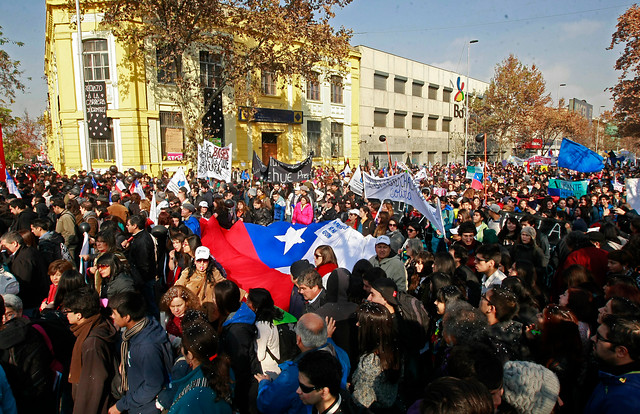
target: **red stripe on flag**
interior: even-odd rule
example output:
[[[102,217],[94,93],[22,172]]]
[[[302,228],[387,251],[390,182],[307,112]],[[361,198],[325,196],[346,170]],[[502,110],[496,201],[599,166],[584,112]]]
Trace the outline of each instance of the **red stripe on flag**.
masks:
[[[202,234],[202,244],[210,249],[212,254],[225,269],[229,279],[233,281],[246,291],[250,289],[259,287],[267,289],[273,297],[275,305],[283,309],[288,310],[293,283],[290,276],[269,267],[259,260],[255,249],[243,222],[236,222],[231,230],[222,229],[216,219],[212,218],[208,221],[201,219],[200,223]]]

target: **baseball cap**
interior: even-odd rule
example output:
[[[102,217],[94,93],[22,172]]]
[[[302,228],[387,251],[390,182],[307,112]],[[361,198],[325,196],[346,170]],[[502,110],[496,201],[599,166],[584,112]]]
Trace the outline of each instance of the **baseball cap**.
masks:
[[[210,249],[204,246],[201,246],[196,249],[195,254],[195,260],[201,260],[205,259],[208,260],[210,256]]]
[[[390,240],[388,236],[384,235],[383,235],[376,238],[376,245],[381,244],[391,245],[390,244]]]
[[[195,206],[193,204],[189,203],[183,203],[181,207],[192,212],[195,212],[196,210]]]
[[[208,209],[208,203],[206,201],[202,201],[199,203],[199,207],[207,207]]]
[[[359,210],[357,209],[351,209],[348,211],[348,215],[349,214],[359,215]]]
[[[489,210],[494,213],[499,214],[501,210],[500,206],[497,204],[492,204],[489,206]]]

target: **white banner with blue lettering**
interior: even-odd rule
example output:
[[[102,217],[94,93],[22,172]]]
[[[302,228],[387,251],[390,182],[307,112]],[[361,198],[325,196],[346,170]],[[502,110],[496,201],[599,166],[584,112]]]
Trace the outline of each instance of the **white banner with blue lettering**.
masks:
[[[376,178],[364,172],[363,177],[365,198],[372,199],[379,199],[381,202],[387,199],[394,201],[401,201],[412,206],[427,218],[435,228],[443,234],[445,233],[440,206],[439,200],[435,199],[437,203],[436,207],[429,204],[424,198],[415,183],[412,177],[408,172],[383,178]]]

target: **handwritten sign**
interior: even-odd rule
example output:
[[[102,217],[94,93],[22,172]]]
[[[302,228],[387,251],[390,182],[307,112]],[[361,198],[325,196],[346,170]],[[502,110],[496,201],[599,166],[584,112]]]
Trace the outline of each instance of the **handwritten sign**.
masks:
[[[198,167],[197,165],[198,178],[212,178],[229,182],[231,181],[232,163],[232,144],[225,147],[220,147],[206,140],[202,144],[198,146]]]
[[[106,83],[102,81],[100,82],[85,82],[85,98],[87,114],[87,121],[90,139],[111,139],[110,125],[107,116]]]

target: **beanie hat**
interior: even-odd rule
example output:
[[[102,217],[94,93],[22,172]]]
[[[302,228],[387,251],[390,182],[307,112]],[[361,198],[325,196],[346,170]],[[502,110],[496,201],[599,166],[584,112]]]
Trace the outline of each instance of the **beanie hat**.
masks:
[[[518,361],[508,361],[504,366],[504,381],[503,383],[505,400],[520,413],[527,413],[546,414],[551,413],[557,401],[560,389],[559,381],[556,375],[551,371],[541,365],[532,362]]]
[[[290,267],[290,272],[292,276],[294,279],[298,279],[304,272],[310,269],[313,269],[314,267],[308,260],[304,259],[294,262]]]
[[[396,283],[392,280],[386,277],[384,277],[376,280],[371,284],[372,288],[379,292],[384,299],[391,305],[398,305],[397,297],[398,293],[398,289]]]
[[[523,227],[521,231],[521,234],[525,234],[529,235],[532,239],[535,239],[536,235],[536,232],[534,228],[529,226],[525,227]]]

